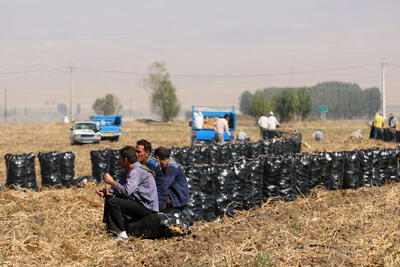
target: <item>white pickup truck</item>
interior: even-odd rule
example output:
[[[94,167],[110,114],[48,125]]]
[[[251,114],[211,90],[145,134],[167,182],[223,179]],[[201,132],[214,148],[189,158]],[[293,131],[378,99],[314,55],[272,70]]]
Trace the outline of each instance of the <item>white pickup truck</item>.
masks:
[[[72,145],[79,143],[83,144],[86,143],[99,143],[101,139],[101,135],[99,132],[99,128],[97,123],[95,122],[87,121],[83,121],[81,122],[75,122],[73,126],[70,130],[71,130],[70,138],[71,144]]]

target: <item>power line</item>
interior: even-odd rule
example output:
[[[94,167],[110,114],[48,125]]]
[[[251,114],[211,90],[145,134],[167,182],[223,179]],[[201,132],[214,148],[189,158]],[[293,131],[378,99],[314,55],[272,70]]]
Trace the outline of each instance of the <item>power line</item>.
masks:
[[[4,72],[0,72],[0,75],[6,75],[23,74],[33,73],[44,72],[50,71],[63,70],[68,68],[66,67],[61,67],[57,68],[44,69],[36,70],[28,70],[20,71]]]
[[[269,73],[247,74],[191,74],[173,73],[169,74],[178,77],[189,77],[212,78],[242,78],[263,77],[297,75],[318,73],[327,72],[341,71],[345,70],[358,69],[373,66],[379,66],[376,64],[365,64],[363,65],[358,65],[342,67],[334,68],[318,69],[306,71],[292,72],[294,71],[284,72]],[[102,72],[109,73],[123,74],[130,75],[138,75],[142,76],[152,74],[149,72],[137,72],[96,68],[83,67],[79,66],[74,66],[74,69],[78,69],[86,71]],[[68,66],[69,67],[50,68],[46,69],[34,70],[16,71],[8,72],[0,72],[0,75],[4,75],[23,74],[43,72],[49,71],[64,70],[68,70],[72,67]],[[390,65],[398,65],[396,64],[387,64]]]

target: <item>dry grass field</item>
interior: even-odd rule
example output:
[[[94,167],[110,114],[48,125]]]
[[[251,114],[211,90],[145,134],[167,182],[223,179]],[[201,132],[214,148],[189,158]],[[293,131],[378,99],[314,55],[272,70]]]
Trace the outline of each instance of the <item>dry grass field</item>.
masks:
[[[72,189],[47,189],[41,188],[40,192],[0,191],[0,265],[5,266],[207,266],[400,266],[400,184],[371,188],[361,188],[357,190],[326,191],[317,187],[310,195],[291,202],[274,201],[265,203],[260,209],[239,212],[232,218],[225,217],[212,222],[195,222],[190,236],[158,240],[147,240],[131,237],[128,242],[116,241],[106,235],[102,221],[103,200],[95,194],[95,187]],[[91,173],[90,150],[110,148],[116,149],[126,145],[134,145],[137,140],[144,138],[152,142],[154,146],[185,146],[190,144],[190,129],[187,122],[178,121],[171,123],[124,122],[123,135],[118,142],[103,141],[99,144],[71,146],[69,142],[69,125],[58,124],[8,125],[1,126],[0,155],[11,153],[15,154],[28,152],[71,151],[75,153],[75,177]],[[308,121],[304,122],[293,122],[282,125],[281,130],[299,130],[311,148],[303,148],[303,151],[333,151],[350,150],[378,146],[395,148],[395,144],[368,140],[369,128],[363,121]],[[241,118],[238,122],[238,129],[244,129],[252,140],[259,140],[259,131],[254,121],[248,118]],[[327,139],[323,144],[312,140],[311,135],[316,128],[322,129]],[[365,139],[359,141],[348,140],[349,133],[360,128]],[[0,184],[4,184],[6,179],[5,163],[0,165]],[[36,159],[37,178],[40,184],[39,163]]]

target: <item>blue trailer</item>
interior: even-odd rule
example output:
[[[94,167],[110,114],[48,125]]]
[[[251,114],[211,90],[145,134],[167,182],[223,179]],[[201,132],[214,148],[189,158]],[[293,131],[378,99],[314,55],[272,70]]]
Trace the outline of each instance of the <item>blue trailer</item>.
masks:
[[[191,141],[192,145],[200,144],[212,141],[215,135],[214,132],[214,124],[208,125],[205,129],[206,121],[215,118],[223,118],[227,113],[230,118],[228,125],[231,136],[232,137],[228,136],[226,132],[224,132],[224,138],[225,142],[230,143],[234,143],[234,135],[236,127],[236,115],[234,106],[223,107],[201,106],[192,106],[192,122],[191,124],[192,128],[192,132]],[[199,123],[199,118],[203,118],[203,123]]]
[[[100,135],[101,133],[101,138],[102,140],[107,139],[114,141],[118,141],[121,134],[122,119],[122,115],[112,116],[99,116],[95,115],[97,116],[92,116],[92,120],[98,124]]]

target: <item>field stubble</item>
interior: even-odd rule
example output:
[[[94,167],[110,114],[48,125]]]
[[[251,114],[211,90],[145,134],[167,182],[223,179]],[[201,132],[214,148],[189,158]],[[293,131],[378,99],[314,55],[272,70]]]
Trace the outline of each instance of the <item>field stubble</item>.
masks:
[[[146,240],[131,237],[129,242],[117,242],[107,236],[101,223],[103,200],[95,195],[95,186],[78,189],[43,189],[39,192],[6,191],[0,192],[0,263],[5,266],[33,266],[74,266],[78,265],[107,266],[121,265],[174,266],[243,265],[256,266],[313,266],[317,265],[364,266],[400,265],[400,247],[398,241],[400,237],[400,186],[396,184],[373,188],[361,188],[357,190],[327,191],[317,187],[310,195],[291,202],[269,201],[257,210],[236,212],[234,219],[225,217],[212,222],[196,222],[191,235],[163,240]],[[190,143],[190,129],[185,121],[171,123],[153,123],[125,122],[123,129],[124,133],[119,142],[102,142],[98,144],[71,146],[68,138],[70,125],[56,124],[28,125],[5,125],[1,127],[3,138],[0,142],[1,155],[8,153],[16,154],[30,152],[73,151],[76,157],[75,164],[76,177],[91,173],[90,150],[110,148],[118,149],[125,145],[132,145],[141,138],[148,139],[155,146],[184,146]],[[331,151],[350,150],[377,146],[395,148],[395,144],[367,140],[369,130],[363,121],[310,122],[294,122],[282,125],[281,130],[299,130],[311,148],[303,151]],[[258,140],[260,132],[253,121],[239,119],[238,128],[245,130],[252,140]],[[310,134],[317,128],[322,129],[327,139],[323,144],[313,141]],[[365,138],[360,141],[349,141],[348,134],[360,128]],[[5,163],[0,168],[0,182],[4,185],[6,176]],[[36,159],[37,178],[40,182],[39,165]]]

